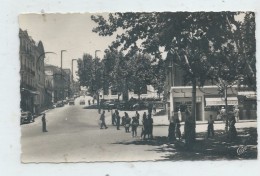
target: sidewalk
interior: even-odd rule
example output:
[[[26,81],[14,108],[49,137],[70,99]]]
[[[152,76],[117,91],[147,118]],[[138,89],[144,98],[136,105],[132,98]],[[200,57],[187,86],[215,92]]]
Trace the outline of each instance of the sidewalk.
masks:
[[[162,115],[156,116],[158,115],[154,115],[152,116],[153,120],[155,126],[169,126],[168,115]],[[124,112],[127,112],[130,118],[131,118],[136,115],[136,111],[119,111],[120,117],[124,116]],[[256,122],[258,120],[256,119],[250,119],[246,120],[238,120],[240,121],[236,123]],[[209,122],[205,121],[196,121],[196,125],[198,125],[207,124]],[[147,115],[147,110],[141,110],[137,112],[140,114],[140,119],[142,119],[143,114],[145,111]],[[106,118],[110,120],[111,118],[111,110],[109,113],[106,109]],[[215,121],[215,124],[221,124],[224,122],[222,121]],[[183,126],[185,122],[181,122],[181,123]],[[114,114],[114,109],[113,112]]]

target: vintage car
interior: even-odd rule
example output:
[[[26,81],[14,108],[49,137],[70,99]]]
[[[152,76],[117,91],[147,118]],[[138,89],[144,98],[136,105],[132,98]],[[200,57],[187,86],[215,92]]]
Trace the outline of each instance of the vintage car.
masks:
[[[30,111],[22,111],[21,114],[20,120],[20,124],[29,123],[34,121],[34,117]]]

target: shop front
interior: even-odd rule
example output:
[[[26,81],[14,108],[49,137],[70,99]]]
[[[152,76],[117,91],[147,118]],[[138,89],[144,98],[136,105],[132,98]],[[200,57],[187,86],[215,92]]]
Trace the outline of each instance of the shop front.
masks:
[[[205,105],[204,112],[206,121],[211,115],[212,115],[215,120],[219,120],[221,119],[217,118],[218,114],[219,114],[222,107],[226,108],[225,107],[225,100],[224,98],[216,97],[211,97],[205,96]],[[226,107],[230,110],[232,110],[234,106],[238,107],[238,100],[236,96],[237,95],[230,95],[230,97],[227,97],[227,103],[228,107]]]
[[[218,113],[222,106],[225,106],[225,101],[218,93],[218,87],[216,86],[205,86],[203,87],[197,87],[196,92],[196,106],[195,110],[196,112],[196,121],[207,121],[211,115],[216,119]],[[170,102],[171,114],[176,113],[180,110],[183,118],[184,116],[183,120],[185,120],[185,112],[186,108],[191,109],[192,103],[192,87],[190,86],[175,86],[177,87],[172,87],[171,91]],[[228,103],[228,107],[238,106],[238,102],[237,93],[235,88],[232,88],[227,91],[228,99],[227,97]]]
[[[257,96],[255,91],[240,91],[239,93],[238,91],[239,106],[238,106],[240,110],[239,117],[241,120],[250,119],[257,119]]]

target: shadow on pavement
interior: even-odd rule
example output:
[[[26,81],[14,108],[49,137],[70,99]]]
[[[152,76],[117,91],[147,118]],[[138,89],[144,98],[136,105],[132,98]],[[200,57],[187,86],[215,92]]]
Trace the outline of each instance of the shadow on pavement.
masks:
[[[178,141],[171,143],[170,144],[167,137],[156,136],[153,140],[138,140],[114,143],[114,144],[129,145],[146,145],[155,146],[156,148],[151,150],[162,154],[162,159],[156,161],[170,161],[191,160],[189,161],[198,160],[238,160],[253,159],[257,159],[257,128],[238,128],[237,130],[238,134],[237,138],[232,140],[228,139],[226,133],[222,130],[216,130],[214,138],[207,138],[205,132],[197,133],[196,136],[196,141],[193,146],[188,149],[185,145],[184,140]]]

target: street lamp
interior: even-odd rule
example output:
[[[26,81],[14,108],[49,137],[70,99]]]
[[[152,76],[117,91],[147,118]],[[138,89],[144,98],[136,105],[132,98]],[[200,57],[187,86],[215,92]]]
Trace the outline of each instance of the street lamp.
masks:
[[[63,52],[66,52],[66,50],[61,50],[61,83],[62,81],[62,76],[63,78],[62,71],[62,64],[63,59],[62,55],[63,57]],[[64,99],[64,85],[62,82],[62,102]]]
[[[77,61],[77,59],[72,59],[72,64],[71,62],[72,66],[72,83],[73,81],[73,61]]]
[[[73,95],[75,93],[74,90],[74,86],[73,73],[74,73],[73,70],[73,61],[77,61],[77,59],[72,59],[72,64],[71,62],[72,66],[71,65],[72,69],[71,67],[72,71],[72,77],[71,81],[72,89],[73,93],[72,91]]]

